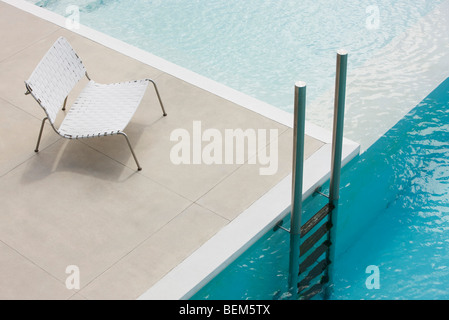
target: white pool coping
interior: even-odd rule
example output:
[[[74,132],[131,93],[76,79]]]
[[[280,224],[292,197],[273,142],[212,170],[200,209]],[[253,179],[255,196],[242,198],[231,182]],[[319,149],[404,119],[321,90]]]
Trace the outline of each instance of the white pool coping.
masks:
[[[223,270],[281,220],[290,213],[291,197],[292,175],[290,174],[218,233],[147,291],[139,297],[139,300],[185,300],[190,298],[199,290]],[[326,144],[304,162],[303,200],[311,195],[316,189],[327,181],[330,177],[331,144]],[[343,153],[343,166],[359,154],[360,145],[348,142],[344,144]]]
[[[291,201],[291,187],[292,177],[289,175],[203,245],[196,251],[138,298],[140,300],[175,300],[188,299],[259,239],[264,234],[289,213]],[[114,38],[85,26],[81,25],[78,29],[69,29],[73,32],[130,57],[248,109],[276,122],[292,128],[293,124],[293,115],[271,105],[231,88]],[[330,176],[331,158],[331,147],[332,137],[330,132],[310,122],[306,122],[306,134],[326,144],[305,161],[304,165],[303,198],[310,196],[316,188],[328,180]],[[17,8],[62,27],[66,29],[66,18],[24,0],[0,0]],[[342,162],[343,166],[360,153],[360,145],[348,139],[344,139]]]

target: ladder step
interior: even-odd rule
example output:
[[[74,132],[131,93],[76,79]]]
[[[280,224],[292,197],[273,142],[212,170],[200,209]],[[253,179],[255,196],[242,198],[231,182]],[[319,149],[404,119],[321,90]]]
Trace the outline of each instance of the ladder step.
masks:
[[[306,235],[324,218],[333,210],[334,206],[329,203],[327,203],[323,208],[318,211],[314,216],[301,227],[301,238],[302,238]]]
[[[323,288],[324,284],[320,283],[317,283],[304,293],[300,295],[300,299],[303,300],[309,300],[321,292]]]
[[[318,263],[307,275],[305,278],[298,283],[298,292],[300,292],[308,288],[311,281],[321,274],[325,270],[328,265],[328,263],[327,259],[324,259]]]
[[[302,256],[310,250],[327,232],[331,229],[332,225],[330,222],[326,222],[328,223],[323,224],[319,229],[302,243],[300,247],[300,256]]]
[[[312,265],[328,250],[331,244],[331,242],[327,240],[322,244],[304,260],[300,265],[299,270],[299,274],[303,273]]]

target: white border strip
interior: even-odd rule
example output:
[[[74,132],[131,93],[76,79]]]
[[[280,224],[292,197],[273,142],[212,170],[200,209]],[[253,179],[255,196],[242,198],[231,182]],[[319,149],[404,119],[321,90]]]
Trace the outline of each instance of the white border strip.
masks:
[[[274,227],[276,223],[290,213],[292,176],[290,174],[218,233],[142,295],[137,299],[142,300],[184,300],[190,298],[199,290],[223,270],[267,232]],[[305,199],[313,193],[316,188],[326,182],[330,177],[331,153],[332,149],[330,144],[326,144],[305,161],[304,167],[303,198]],[[360,145],[352,143],[348,143],[343,146],[343,166],[347,163],[360,153]]]
[[[140,300],[153,299],[161,299],[176,300],[189,298],[253,244],[279,221],[289,213],[291,201],[291,175],[289,175],[230,223],[183,262],[176,267],[139,298]],[[126,43],[85,26],[81,25],[79,29],[71,31],[114,50],[160,70],[268,118],[291,128],[293,127],[293,115],[271,105],[188,70]],[[331,141],[331,132],[306,121],[306,134],[325,143],[323,147],[306,160],[304,166],[303,198],[307,198],[317,187],[325,182],[330,177]],[[0,0],[24,11],[64,28],[66,19],[62,16],[23,0]],[[356,143],[344,138],[343,155],[343,165],[360,153],[360,146]]]

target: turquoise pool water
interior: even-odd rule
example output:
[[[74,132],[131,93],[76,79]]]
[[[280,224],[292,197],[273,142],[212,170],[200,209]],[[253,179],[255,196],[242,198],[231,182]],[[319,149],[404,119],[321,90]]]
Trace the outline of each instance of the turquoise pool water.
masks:
[[[442,0],[422,0],[410,2],[406,0],[336,0],[332,1],[296,0],[132,0],[26,0],[65,16],[69,15],[65,11],[69,5],[78,5],[80,9],[80,23],[140,48],[181,66],[287,111],[292,112],[294,82],[301,80],[308,81],[308,100],[311,101],[333,86],[335,69],[335,52],[343,47],[351,53],[350,68],[360,67],[375,53],[437,6]],[[378,10],[378,20],[372,8],[373,4]],[[321,119],[315,115],[313,119]]]
[[[333,299],[449,299],[449,98],[449,77],[411,112],[364,153],[345,167],[342,173],[342,185],[339,211],[337,260],[335,264],[335,279]],[[195,295],[192,299],[287,299],[289,236],[284,230],[277,230],[267,234],[219,275]],[[371,265],[378,266],[380,273],[380,289],[367,289],[365,282],[370,274],[366,273],[366,268]],[[307,199],[304,208],[305,217],[309,216],[323,205],[325,199],[321,195]]]

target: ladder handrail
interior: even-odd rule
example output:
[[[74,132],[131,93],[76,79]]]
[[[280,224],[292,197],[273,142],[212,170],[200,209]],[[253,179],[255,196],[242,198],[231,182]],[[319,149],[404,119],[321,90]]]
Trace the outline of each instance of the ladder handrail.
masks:
[[[306,83],[300,81],[295,84],[295,101],[294,124],[292,178],[292,209],[291,216],[290,239],[289,279],[289,289],[294,298],[297,294],[297,288],[299,269],[300,243],[301,233],[302,198],[303,188],[304,145],[305,137]]]
[[[336,229],[338,213],[338,207],[342,158],[344,115],[346,92],[347,63],[348,53],[341,49],[337,54],[337,62],[334,109],[334,121],[332,145],[331,176],[329,194],[329,202],[308,221],[301,227],[304,148],[305,124],[306,92],[306,82],[299,82],[295,83],[295,96],[294,133],[292,175],[292,204],[291,217],[290,238],[289,289],[293,298],[302,297],[309,298],[320,292],[324,285],[326,300],[332,294],[333,276],[333,270],[336,248]],[[321,225],[314,233],[301,242],[302,238],[321,223]],[[299,276],[314,265],[313,269],[299,282]],[[299,261],[300,257],[304,257],[315,246],[319,247],[310,252],[301,265]],[[319,283],[310,287],[312,281],[321,275]],[[324,253],[325,257],[319,263],[315,263]],[[324,236],[328,236],[326,240],[320,243]],[[320,222],[327,217],[327,222]]]

